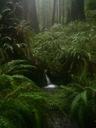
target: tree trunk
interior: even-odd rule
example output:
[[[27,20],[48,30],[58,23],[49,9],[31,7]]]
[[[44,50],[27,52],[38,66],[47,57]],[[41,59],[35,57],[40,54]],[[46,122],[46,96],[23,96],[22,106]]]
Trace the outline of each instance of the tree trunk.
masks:
[[[25,11],[25,19],[29,22],[30,22],[32,26],[32,30],[37,33],[39,32],[39,26],[37,13],[36,4],[36,0],[23,0]]]
[[[31,21],[32,23],[32,27],[35,32],[39,32],[39,25],[37,15],[36,5],[36,1],[34,0],[29,1],[31,2],[30,16]],[[29,4],[30,4],[30,3],[29,2]]]
[[[65,22],[67,23],[71,21],[71,13],[72,3],[71,5],[72,1],[73,0],[65,0]]]
[[[72,1],[71,5],[72,3],[71,8],[71,19],[72,21],[77,20],[84,20],[85,18],[84,5],[84,0],[76,0]]]
[[[68,0],[67,3],[68,4],[70,4],[66,6],[68,7],[66,9],[67,19],[66,17],[67,21],[66,19],[67,22],[78,20],[85,20],[85,13],[84,4],[85,0]],[[68,3],[68,2],[69,2],[70,3]]]
[[[54,0],[53,5],[53,13],[52,20],[52,24],[53,26],[55,22],[55,18],[56,8],[56,0]]]
[[[64,12],[65,5],[64,0],[59,0],[59,9],[60,11],[59,12],[60,16],[59,14],[60,19],[59,22],[60,24],[64,24],[65,14],[64,15],[65,10]]]

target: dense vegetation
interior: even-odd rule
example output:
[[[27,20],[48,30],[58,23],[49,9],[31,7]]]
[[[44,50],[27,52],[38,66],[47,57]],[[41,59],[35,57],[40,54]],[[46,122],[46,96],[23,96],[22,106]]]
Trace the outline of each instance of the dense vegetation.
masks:
[[[96,22],[96,0],[44,0],[20,0],[22,1],[15,0],[11,1],[5,0],[0,2],[0,13],[1,11],[0,18],[0,128],[96,128]],[[52,82],[57,85],[57,88],[51,89],[47,89],[43,88],[47,85],[46,77],[46,73],[50,78]]]

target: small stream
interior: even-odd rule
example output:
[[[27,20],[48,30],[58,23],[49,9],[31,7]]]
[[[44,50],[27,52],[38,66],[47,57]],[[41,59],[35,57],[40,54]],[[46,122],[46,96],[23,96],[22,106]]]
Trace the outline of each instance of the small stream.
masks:
[[[46,128],[77,128],[77,126],[74,126],[76,125],[72,123],[68,118],[68,117],[58,111],[53,111],[55,110],[52,111],[49,113],[50,115],[47,120],[48,122],[47,121],[48,125],[47,123]],[[50,118],[49,119],[49,117],[50,117]]]
[[[69,118],[61,112],[57,110],[51,109],[53,110],[51,110],[48,112],[48,116],[47,119],[48,117],[47,121],[48,125],[47,123],[45,127],[44,125],[44,128],[76,128],[78,127],[74,125],[76,124],[74,124],[69,120],[71,119],[67,119]],[[50,93],[54,93],[55,89],[59,87],[58,86],[52,83],[46,72],[45,71],[45,76],[47,84],[44,88],[45,91],[49,93],[50,96]]]

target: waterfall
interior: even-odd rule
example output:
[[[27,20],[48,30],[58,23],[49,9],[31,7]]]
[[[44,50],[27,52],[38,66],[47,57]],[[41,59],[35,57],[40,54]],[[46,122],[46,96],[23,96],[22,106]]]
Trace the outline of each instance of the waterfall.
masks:
[[[45,70],[44,74],[45,72],[46,83],[47,81],[47,86],[46,86],[43,88],[50,89],[58,87],[57,86],[53,84],[52,83],[48,75],[47,74],[47,70]]]
[[[45,72],[46,82],[47,80],[47,85],[50,85],[51,83],[51,81],[47,74]]]

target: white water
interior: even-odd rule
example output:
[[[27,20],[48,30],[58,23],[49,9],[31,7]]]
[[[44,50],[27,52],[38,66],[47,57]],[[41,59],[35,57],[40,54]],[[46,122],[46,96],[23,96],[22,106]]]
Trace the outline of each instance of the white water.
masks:
[[[48,89],[53,89],[57,87],[56,85],[52,84],[52,83],[46,72],[45,73],[46,80],[47,82],[47,86],[43,87],[45,88]]]
[[[46,82],[47,80],[47,85],[50,85],[51,83],[51,81],[47,74],[45,72]]]
[[[56,85],[52,84],[46,86],[43,88],[50,89],[56,88]]]

